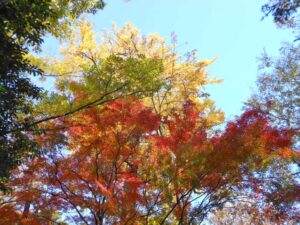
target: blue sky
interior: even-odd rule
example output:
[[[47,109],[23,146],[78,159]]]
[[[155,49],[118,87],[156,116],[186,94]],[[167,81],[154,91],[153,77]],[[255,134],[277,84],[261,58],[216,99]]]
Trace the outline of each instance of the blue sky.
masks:
[[[156,32],[164,37],[169,38],[171,33],[176,32],[178,39],[178,43],[183,45],[179,48],[180,53],[184,54],[188,50],[196,49],[200,58],[210,59],[216,57],[218,58],[216,62],[208,68],[212,77],[217,77],[225,81],[220,84],[209,86],[207,90],[215,101],[218,108],[221,108],[226,114],[227,118],[232,118],[233,115],[240,114],[243,103],[251,93],[251,87],[254,88],[258,65],[257,58],[262,53],[264,48],[271,54],[276,55],[280,46],[280,43],[284,41],[292,41],[294,36],[290,31],[277,29],[271,18],[267,18],[261,22],[262,14],[260,8],[268,0],[132,0],[128,1],[124,0],[106,0],[107,4],[104,10],[100,11],[95,15],[87,17],[92,20],[97,31],[111,28],[112,22],[116,22],[119,26],[123,26],[127,21],[130,21],[141,30],[142,33]],[[45,47],[45,53],[57,49],[54,42],[50,42]]]

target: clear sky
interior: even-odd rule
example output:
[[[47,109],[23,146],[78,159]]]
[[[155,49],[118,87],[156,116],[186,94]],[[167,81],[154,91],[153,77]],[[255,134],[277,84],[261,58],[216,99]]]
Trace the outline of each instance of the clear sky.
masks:
[[[292,41],[294,36],[287,30],[281,30],[276,28],[271,17],[261,21],[263,15],[260,10],[261,6],[268,0],[132,0],[128,1],[124,0],[106,0],[107,6],[95,15],[89,16],[98,31],[111,28],[112,22],[116,22],[119,26],[123,26],[128,20],[140,29],[143,34],[151,32],[156,32],[164,37],[169,38],[171,33],[176,32],[178,39],[178,43],[182,45],[179,50],[182,54],[189,50],[196,49],[200,58],[210,59],[218,56],[217,62],[208,67],[211,77],[217,77],[224,80],[223,83],[214,85],[207,88],[207,90],[215,101],[218,108],[221,108],[226,114],[227,118],[232,118],[232,116],[240,113],[243,103],[251,93],[251,87],[254,88],[258,65],[257,58],[262,53],[264,48],[271,54],[277,54],[281,42],[286,41]],[[52,50],[55,44],[51,42],[53,44],[45,46],[45,52]]]

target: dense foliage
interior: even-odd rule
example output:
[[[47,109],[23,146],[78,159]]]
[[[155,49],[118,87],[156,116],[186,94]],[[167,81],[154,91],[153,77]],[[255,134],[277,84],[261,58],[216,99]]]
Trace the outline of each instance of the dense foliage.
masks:
[[[226,123],[222,131],[214,128],[223,122],[224,116],[205,91],[205,85],[220,82],[209,77],[206,69],[214,60],[197,59],[196,51],[189,52],[183,57],[179,55],[175,35],[171,43],[157,34],[142,35],[138,29],[128,22],[122,29],[114,25],[112,30],[101,33],[98,40],[91,23],[81,20],[73,26],[73,22],[84,12],[93,12],[104,7],[103,1],[67,0],[15,1],[0,2],[0,51],[1,55],[0,114],[0,224],[44,225],[49,224],[201,224],[209,217],[211,222],[218,224],[262,223],[277,224],[299,223],[300,179],[297,165],[300,155],[295,148],[299,136],[298,59],[298,47],[287,45],[280,50],[284,57],[273,61],[265,54],[263,60],[263,72],[258,80],[258,91],[248,102],[249,108],[240,116]],[[287,23],[298,6],[296,1],[271,1],[262,9],[266,14],[273,13],[277,22]],[[46,33],[65,39],[59,57],[35,57],[28,54],[29,50],[38,51]],[[46,81],[50,77],[55,80],[54,89],[43,93],[28,79],[32,75],[38,75]],[[286,15],[279,8],[287,10]]]
[[[291,149],[293,130],[271,126],[269,115],[260,109],[249,110],[235,120],[227,123],[223,132],[211,128],[222,121],[223,114],[214,108],[213,101],[203,92],[206,84],[218,81],[210,78],[204,68],[211,62],[198,59],[192,52],[184,59],[176,53],[176,43],[168,44],[155,33],[143,37],[136,28],[129,24],[122,28],[113,28],[100,43],[96,41],[90,24],[82,22],[70,36],[60,58],[31,58],[32,62],[42,66],[46,73],[45,78],[50,75],[56,78],[56,90],[48,94],[34,109],[34,114],[39,115],[38,128],[42,133],[29,133],[43,151],[43,156],[37,157],[16,169],[7,185],[13,190],[10,195],[2,196],[0,204],[0,223],[43,224],[54,223],[71,224],[200,224],[215,209],[221,208],[228,203],[234,204],[241,201],[249,201],[253,206],[263,209],[272,209],[270,218],[275,222],[293,220],[297,219],[299,196],[299,178],[290,167],[290,163],[299,158],[299,154]]]
[[[291,143],[291,134],[286,130],[274,129],[269,125],[265,114],[255,110],[246,112],[238,119],[229,123],[221,135],[210,135],[205,125],[206,120],[191,101],[186,102],[181,111],[175,111],[167,117],[161,117],[133,97],[112,101],[104,106],[87,109],[69,118],[60,119],[48,125],[51,130],[38,137],[39,144],[51,150],[46,156],[36,159],[17,171],[9,184],[16,190],[11,198],[14,203],[2,201],[2,221],[20,221],[24,224],[44,224],[57,214],[65,215],[59,219],[66,223],[103,224],[200,224],[212,209],[222,207],[223,203],[250,198],[261,207],[272,207],[277,218],[292,218],[296,215],[293,212],[298,189],[283,201],[290,202],[285,205],[277,202],[279,196],[287,194],[286,190],[296,181],[294,176],[287,170],[277,174],[270,174],[271,165],[285,167],[286,163],[297,157],[297,153],[287,148]],[[164,126],[164,132],[160,134],[156,132],[160,126]],[[62,150],[61,145],[63,139],[67,150]],[[278,191],[278,185],[283,189]]]
[[[49,76],[56,78],[56,85],[59,91],[48,95],[41,105],[37,107],[37,111],[44,114],[43,119],[70,111],[76,111],[87,106],[98,104],[122,97],[132,95],[143,99],[146,105],[153,107],[158,114],[168,115],[172,107],[181,108],[184,101],[188,98],[192,99],[197,105],[208,117],[211,124],[219,124],[223,119],[223,113],[216,109],[212,101],[206,94],[204,89],[207,84],[218,83],[217,79],[209,78],[205,69],[212,61],[202,59],[198,60],[194,51],[188,53],[186,57],[180,56],[177,52],[177,42],[167,44],[166,40],[155,33],[143,36],[138,29],[128,22],[122,29],[115,25],[110,31],[102,32],[98,40],[93,32],[93,25],[82,20],[79,26],[74,28],[69,38],[63,46],[60,57],[32,58],[35,63],[43,68],[46,73],[45,79]],[[82,95],[78,96],[78,88],[83,89]]]
[[[56,36],[62,36],[66,35],[68,26],[81,14],[85,12],[95,12],[96,9],[103,8],[104,3],[101,1],[43,0],[6,0],[0,2],[0,72],[0,160],[0,189],[5,190],[3,184],[9,176],[10,170],[20,163],[24,159],[37,153],[37,149],[34,143],[23,131],[33,129],[32,103],[34,100],[38,100],[41,96],[41,89],[35,86],[29,79],[29,75],[42,75],[42,70],[31,64],[25,57],[31,47],[34,50],[38,50],[43,42],[43,35],[48,32],[52,33]]]

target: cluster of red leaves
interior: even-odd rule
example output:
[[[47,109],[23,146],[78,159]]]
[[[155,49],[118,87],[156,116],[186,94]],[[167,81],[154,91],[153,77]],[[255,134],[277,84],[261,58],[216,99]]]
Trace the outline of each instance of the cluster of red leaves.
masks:
[[[17,211],[21,211],[25,203],[30,203],[30,210],[36,212],[36,216],[30,215],[23,217],[27,220],[31,219],[44,218],[55,212],[72,212],[75,221],[94,224],[111,223],[121,224],[146,219],[150,216],[157,217],[163,222],[173,214],[176,219],[182,221],[192,212],[195,217],[200,215],[202,210],[194,211],[192,203],[200,193],[212,196],[208,207],[217,206],[230,197],[229,188],[246,188],[242,184],[247,177],[247,185],[252,184],[254,190],[258,190],[260,183],[251,175],[256,171],[266,167],[266,162],[271,163],[272,157],[280,157],[284,160],[299,156],[293,151],[287,148],[291,145],[292,132],[285,130],[276,129],[270,126],[266,115],[256,110],[246,112],[235,121],[229,123],[223,133],[217,136],[212,136],[205,125],[205,121],[192,102],[186,102],[181,112],[175,112],[167,118],[161,118],[140,102],[130,98],[114,101],[102,107],[87,109],[71,117],[59,122],[59,126],[63,125],[64,129],[56,132],[55,129],[39,137],[41,145],[45,144],[45,148],[52,147],[51,140],[59,141],[63,134],[67,140],[67,153],[61,152],[53,152],[46,157],[37,159],[27,165],[27,168],[19,171],[10,185],[15,189],[16,207],[10,208],[0,207],[0,222],[5,221],[3,214],[8,210],[17,218],[22,219]]]

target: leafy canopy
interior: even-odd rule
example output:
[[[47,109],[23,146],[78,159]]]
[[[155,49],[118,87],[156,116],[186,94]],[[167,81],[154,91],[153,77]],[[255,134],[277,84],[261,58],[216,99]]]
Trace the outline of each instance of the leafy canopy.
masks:
[[[297,153],[287,148],[291,143],[291,134],[288,130],[275,129],[270,126],[266,115],[260,111],[248,111],[235,121],[229,122],[223,134],[211,136],[207,127],[203,125],[206,119],[203,113],[198,111],[195,103],[188,101],[183,105],[182,110],[175,110],[168,118],[163,118],[136,98],[130,97],[109,102],[102,107],[95,107],[83,110],[69,118],[63,118],[51,123],[52,129],[41,136],[37,136],[40,145],[51,150],[48,155],[28,163],[24,169],[17,171],[10,185],[15,188],[14,196],[15,204],[3,202],[7,213],[16,221],[25,221],[24,224],[41,224],[57,213],[64,215],[61,220],[66,223],[105,224],[148,224],[170,224],[174,223],[187,224],[200,224],[212,209],[222,207],[225,202],[233,202],[241,198],[259,199],[261,207],[280,204],[280,214],[292,217],[291,209],[296,199],[290,198],[284,199],[291,202],[284,206],[278,200],[278,194],[287,192],[277,192],[278,183],[283,188],[296,181],[288,170],[283,178],[268,171],[276,160],[284,164],[299,156]],[[67,151],[54,144],[60,142],[62,135],[65,139]],[[163,123],[167,132],[162,135],[155,133]],[[24,209],[24,202],[31,206],[27,208],[25,215],[17,212]],[[288,181],[285,186],[281,179]],[[268,185],[269,189],[264,189],[263,185]]]
[[[51,111],[44,112],[45,116],[62,114],[88,105],[93,102],[100,105],[103,99],[108,100],[130,95],[134,95],[143,99],[146,105],[152,107],[159,115],[167,115],[174,108],[181,108],[183,102],[187,99],[193,100],[201,110],[205,111],[211,124],[219,124],[223,119],[223,115],[220,111],[215,109],[213,101],[205,93],[205,85],[218,82],[218,80],[209,78],[205,67],[209,65],[211,61],[197,59],[195,51],[188,53],[186,57],[181,57],[177,52],[177,43],[168,44],[165,39],[154,33],[143,36],[138,29],[128,22],[123,28],[118,28],[115,24],[112,30],[100,34],[100,40],[97,40],[91,24],[83,21],[73,31],[62,50],[60,58],[32,58],[30,59],[46,71],[45,79],[49,76],[56,78],[56,85],[60,91],[51,96],[38,108],[39,112],[51,105]],[[76,100],[78,105],[74,108],[74,101],[79,89],[83,89],[86,96],[81,98],[81,102]]]
[[[0,65],[0,146],[0,190],[5,190],[4,182],[8,179],[10,170],[21,163],[26,158],[35,154],[39,151],[31,138],[22,131],[26,130],[33,129],[32,124],[34,119],[32,113],[32,102],[38,100],[41,96],[42,90],[32,83],[29,78],[30,75],[42,75],[42,70],[29,62],[24,56],[32,49],[38,51],[43,40],[43,35],[50,33],[58,37],[64,37],[68,32],[68,28],[74,21],[79,16],[83,13],[88,12],[94,13],[97,9],[102,9],[104,4],[101,0],[97,1],[51,0],[4,0],[0,2],[0,56],[1,60]]]
[[[0,198],[0,223],[45,224],[47,220],[61,223],[110,224],[200,224],[212,210],[222,208],[225,203],[251,199],[253,205],[263,208],[273,207],[278,218],[294,218],[299,200],[299,179],[290,168],[290,163],[299,158],[299,154],[291,149],[293,133],[290,129],[270,126],[269,115],[260,110],[249,110],[235,120],[228,123],[223,132],[212,130],[212,126],[221,122],[224,114],[214,108],[213,102],[205,93],[205,84],[218,82],[208,77],[205,68],[211,61],[198,60],[194,52],[188,54],[186,58],[180,57],[176,51],[176,42],[169,44],[155,33],[143,37],[138,30],[129,23],[122,28],[115,27],[110,31],[103,34],[100,42],[96,40],[90,24],[83,22],[71,32],[60,58],[28,58],[34,63],[44,69],[46,80],[48,76],[56,78],[56,90],[48,94],[34,109],[35,120],[30,124],[35,124],[41,132],[31,135],[45,154],[16,169],[8,184],[13,190],[12,195]]]

